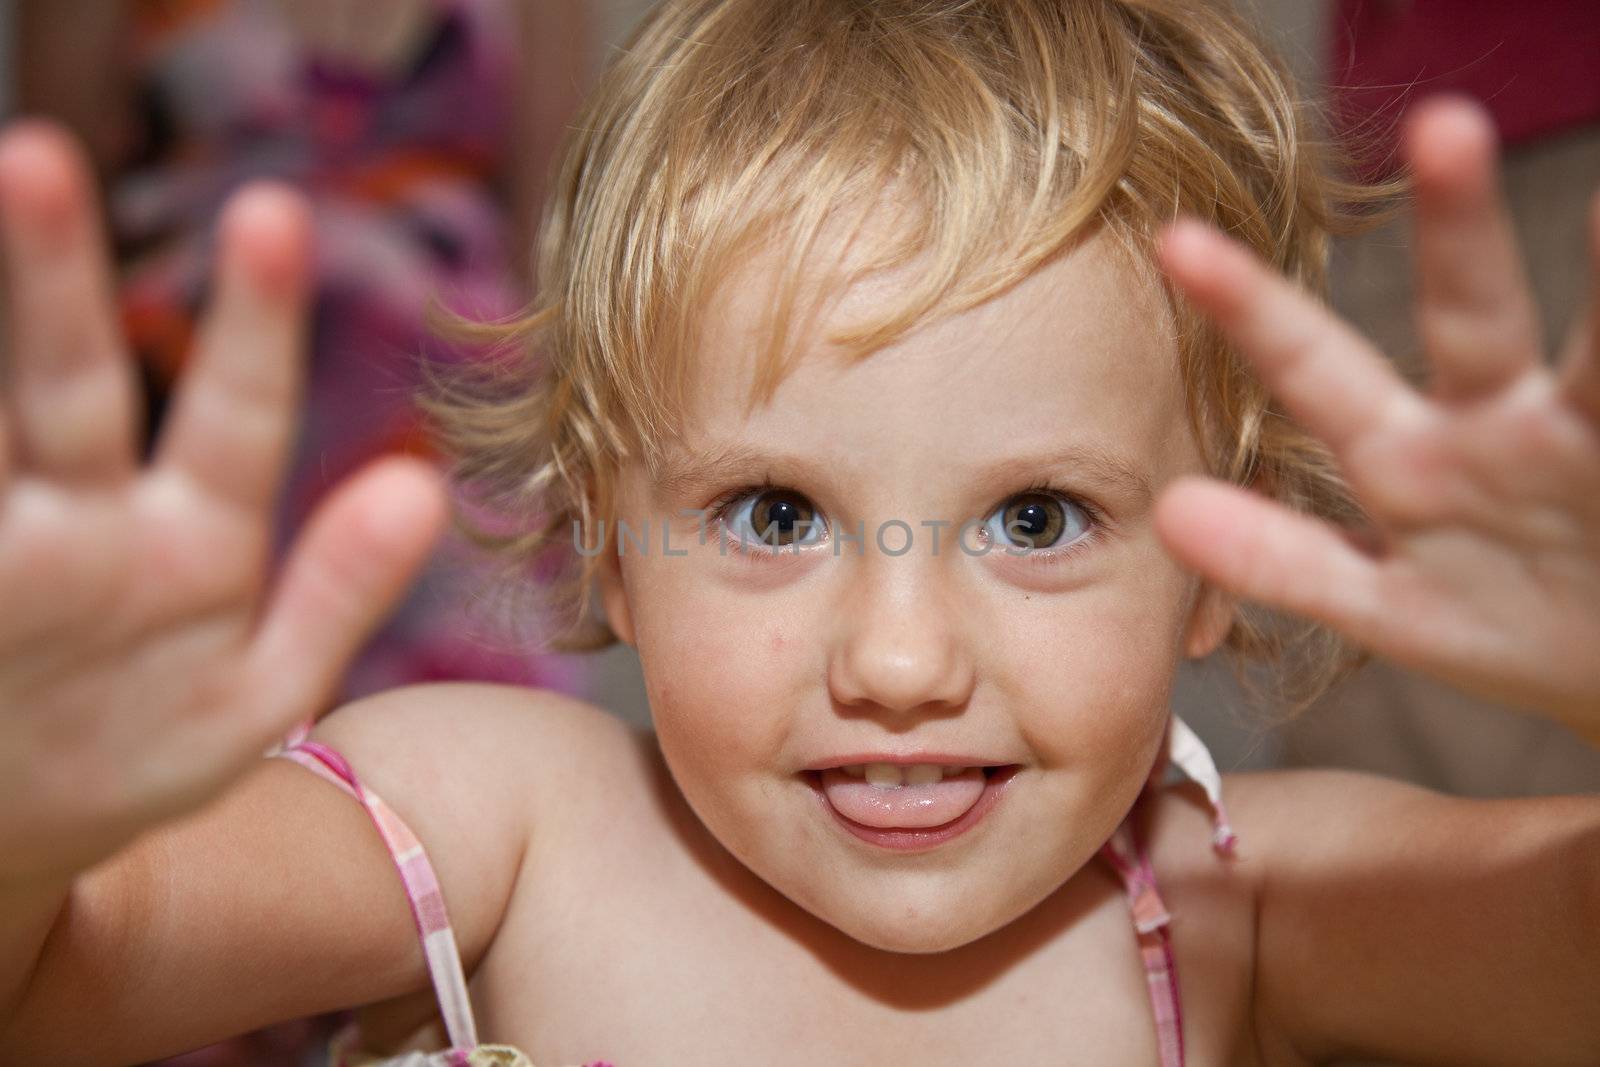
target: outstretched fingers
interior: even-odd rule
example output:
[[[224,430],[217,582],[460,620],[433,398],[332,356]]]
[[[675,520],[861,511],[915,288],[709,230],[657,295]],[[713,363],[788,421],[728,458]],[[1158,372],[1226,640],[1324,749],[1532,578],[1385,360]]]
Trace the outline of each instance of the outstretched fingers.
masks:
[[[1371,644],[1382,615],[1378,564],[1331,524],[1296,512],[1242,488],[1207,478],[1188,477],[1175,480],[1157,500],[1154,518],[1158,536],[1179,563],[1230,594],[1323,622],[1360,643]]]
[[[1418,275],[1417,329],[1432,368],[1431,392],[1443,401],[1462,401],[1493,393],[1542,360],[1543,345],[1539,319],[1519,253],[1512,220],[1500,192],[1496,166],[1496,133],[1485,108],[1468,98],[1444,95],[1419,103],[1408,117],[1405,143],[1415,180],[1416,202],[1415,251]]]
[[[1348,462],[1352,444],[1382,427],[1416,424],[1425,415],[1426,403],[1367,341],[1324,305],[1256,258],[1253,253],[1209,224],[1186,217],[1168,226],[1161,237],[1160,254],[1165,272],[1194,304],[1209,315],[1253,366],[1265,384],[1297,420]]]
[[[263,742],[287,730],[299,718],[321,712],[367,637],[391,612],[424,564],[445,526],[448,510],[442,476],[427,464],[411,458],[391,457],[379,460],[341,486],[316,510],[294,545],[260,623],[246,672],[262,696]]]
[[[9,293],[9,370],[6,403],[10,435],[0,426],[0,474],[7,459],[43,477],[77,483],[113,484],[131,475],[137,464],[138,411],[136,378],[122,345],[114,309],[107,243],[98,212],[91,173],[81,150],[63,130],[41,120],[16,123],[0,137],[0,241]]]
[[[296,426],[303,373],[303,352],[311,241],[308,209],[297,193],[272,183],[259,183],[236,194],[223,214],[214,295],[189,367],[181,381],[157,454],[157,464],[177,469],[215,497],[253,513],[265,514],[275,498]]]

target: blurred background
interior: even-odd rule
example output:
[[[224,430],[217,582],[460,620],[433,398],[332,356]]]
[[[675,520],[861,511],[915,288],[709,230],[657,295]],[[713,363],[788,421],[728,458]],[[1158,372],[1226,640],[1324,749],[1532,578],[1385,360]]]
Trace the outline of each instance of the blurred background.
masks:
[[[430,303],[478,319],[512,313],[528,294],[532,231],[555,144],[597,71],[649,6],[646,0],[0,0],[0,109],[57,116],[85,139],[99,172],[120,272],[121,312],[145,377],[153,426],[184,360],[208,272],[218,205],[242,181],[267,174],[297,183],[313,200],[319,236],[311,379],[305,421],[280,520],[286,540],[328,487],[377,454],[396,450],[429,454],[407,397],[417,383],[416,358],[474,359],[473,351],[441,342],[427,326]],[[1505,146],[1504,177],[1552,350],[1579,310],[1586,277],[1582,219],[1600,177],[1600,3],[1571,0],[1240,0],[1279,48],[1297,79],[1326,110],[1328,134],[1362,133],[1369,177],[1389,172],[1395,125],[1412,99],[1439,90],[1469,92],[1490,106]],[[1563,731],[1463,697],[1377,662],[1288,725],[1251,708],[1223,664],[1206,661],[1183,673],[1174,705],[1209,740],[1224,769],[1326,763],[1399,776],[1452,792],[1487,796],[1600,788],[1600,755]],[[451,542],[351,673],[345,697],[409,682],[472,677],[553,687],[597,702],[636,724],[649,722],[636,656],[625,646],[586,656],[538,655],[489,630],[472,608],[482,571],[462,545]],[[1331,300],[1415,377],[1422,373],[1410,322],[1409,216],[1335,247]],[[330,1019],[284,1027],[168,1062],[187,1065],[314,1064]]]

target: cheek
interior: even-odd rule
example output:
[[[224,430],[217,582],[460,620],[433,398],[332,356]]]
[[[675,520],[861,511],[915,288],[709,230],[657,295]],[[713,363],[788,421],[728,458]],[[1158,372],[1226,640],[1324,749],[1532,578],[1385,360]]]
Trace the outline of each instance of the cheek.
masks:
[[[1057,601],[1034,625],[1019,628],[1008,642],[1013,651],[1012,669],[1020,720],[1025,714],[1030,744],[1045,763],[1070,768],[1104,782],[1127,775],[1143,776],[1165,726],[1179,654],[1178,638],[1185,585],[1177,571],[1154,563],[1139,582],[1116,582]]]
[[[790,680],[800,673],[792,661],[806,650],[781,620],[774,622],[772,606],[747,605],[741,614],[739,599],[710,593],[703,573],[697,582],[687,559],[639,559],[631,567],[629,579],[639,650],[654,726],[661,745],[687,793],[695,791],[692,779],[737,786],[741,774],[773,766],[781,757],[783,741],[790,731],[793,697],[802,690]]]

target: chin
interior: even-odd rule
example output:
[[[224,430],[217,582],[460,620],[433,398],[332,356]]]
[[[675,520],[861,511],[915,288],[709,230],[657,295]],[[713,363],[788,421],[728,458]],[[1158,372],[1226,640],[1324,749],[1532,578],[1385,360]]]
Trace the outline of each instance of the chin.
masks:
[[[933,955],[958,949],[979,939],[992,931],[978,930],[967,933],[926,931],[925,930],[891,929],[860,934],[845,929],[847,934],[868,947],[884,952],[907,955]]]
[[[935,954],[960,948],[986,936],[1004,924],[957,902],[940,908],[925,909],[909,904],[889,910],[849,908],[840,908],[817,916],[851,938],[873,949],[898,954]]]

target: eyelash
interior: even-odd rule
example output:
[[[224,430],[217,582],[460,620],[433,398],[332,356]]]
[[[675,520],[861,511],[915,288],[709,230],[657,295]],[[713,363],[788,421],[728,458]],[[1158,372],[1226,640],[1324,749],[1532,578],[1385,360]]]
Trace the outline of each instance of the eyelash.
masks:
[[[781,488],[769,478],[765,478],[759,483],[748,484],[734,489],[724,494],[708,507],[711,518],[720,526],[724,525],[732,505],[755,493]],[[742,537],[724,538],[724,542],[735,555],[752,560],[778,554],[773,551],[749,547]]]
[[[1029,552],[1019,557],[1035,565],[1051,565],[1061,563],[1098,543],[1107,525],[1107,520],[1099,508],[1078,496],[1045,480],[1041,480],[1008,496],[1006,502],[1019,496],[1041,495],[1054,497],[1082,511],[1087,519],[1085,532],[1068,545]],[[732,505],[755,493],[784,488],[767,477],[760,482],[744,485],[724,493],[706,509],[710,517],[720,525],[725,522]],[[736,555],[752,560],[779,555],[778,551],[750,547],[740,538],[725,539],[729,547]]]

